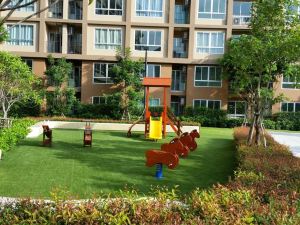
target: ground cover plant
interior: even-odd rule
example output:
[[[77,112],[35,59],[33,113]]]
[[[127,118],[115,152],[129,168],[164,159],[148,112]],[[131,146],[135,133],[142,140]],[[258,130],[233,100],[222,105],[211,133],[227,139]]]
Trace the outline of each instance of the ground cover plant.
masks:
[[[34,139],[27,139],[7,155],[0,165],[1,180],[0,185],[0,196],[40,197],[45,198],[50,197],[50,193],[54,188],[68,190],[70,195],[76,198],[82,198],[93,197],[93,193],[100,194],[100,192],[115,194],[127,184],[129,188],[133,186],[142,194],[151,195],[150,188],[157,185],[172,187],[179,185],[178,189],[183,193],[187,193],[198,187],[207,188],[218,182],[225,183],[233,172],[235,164],[235,155],[231,129],[202,128],[202,135],[198,142],[199,148],[185,159],[181,159],[178,167],[174,170],[164,169],[165,178],[161,181],[157,181],[154,177],[155,168],[146,168],[145,163],[145,151],[149,149],[159,149],[161,144],[169,141],[172,137],[168,135],[168,139],[158,142],[146,141],[141,133],[131,138],[126,138],[126,132],[93,132],[93,148],[82,148],[83,130],[53,130],[53,147],[49,148],[41,146],[41,137]]]
[[[116,198],[95,199],[81,202],[65,201],[64,193],[57,193],[53,195],[53,201],[51,202],[25,200],[0,208],[0,224],[7,224],[85,224],[212,224],[291,224],[289,225],[300,224],[300,199],[299,195],[300,181],[300,160],[292,156],[287,147],[277,143],[267,135],[269,145],[266,149],[262,147],[251,147],[246,145],[248,128],[237,128],[234,133],[239,162],[235,175],[235,179],[224,185],[217,185],[207,190],[196,189],[186,196],[178,195],[177,190],[163,189],[158,189],[152,194],[156,198],[141,199],[135,191],[125,191]]]

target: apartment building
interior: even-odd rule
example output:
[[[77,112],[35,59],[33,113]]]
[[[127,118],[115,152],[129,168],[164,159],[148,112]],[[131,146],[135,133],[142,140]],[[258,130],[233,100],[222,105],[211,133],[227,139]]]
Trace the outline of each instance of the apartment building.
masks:
[[[116,48],[131,48],[133,58],[138,59],[144,59],[146,50],[148,56],[147,77],[167,77],[172,78],[172,86],[169,92],[168,103],[178,115],[185,106],[198,106],[228,110],[229,114],[234,117],[243,116],[245,109],[245,103],[231,95],[227,81],[222,79],[222,71],[218,64],[218,60],[226,50],[225,41],[231,38],[236,38],[243,33],[247,33],[250,14],[251,2],[241,0],[237,1],[231,0],[94,0],[92,4],[88,6],[88,0],[62,0],[46,11],[13,28],[9,32],[9,40],[1,45],[0,49],[9,51],[19,55],[31,66],[35,74],[43,76],[46,66],[46,58],[50,53],[55,57],[64,57],[74,64],[74,71],[68,83],[76,88],[78,98],[84,103],[101,104],[105,101],[103,94],[113,92],[114,88],[109,70],[116,60]],[[283,78],[275,84],[278,93],[282,92],[289,98],[289,102],[278,104],[272,107],[272,112],[287,111],[300,111],[300,90],[293,87],[294,81]],[[43,8],[55,0],[46,0],[34,5],[30,5],[15,12],[6,24],[8,28],[21,18],[30,14],[38,9]],[[159,105],[162,99],[162,90],[153,88],[151,92],[150,105]]]

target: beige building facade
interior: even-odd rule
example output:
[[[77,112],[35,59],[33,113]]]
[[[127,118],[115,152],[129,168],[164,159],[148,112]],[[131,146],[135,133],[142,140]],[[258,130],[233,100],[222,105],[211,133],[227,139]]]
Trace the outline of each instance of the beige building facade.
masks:
[[[228,82],[222,79],[222,71],[217,62],[226,50],[225,41],[231,38],[236,38],[248,30],[247,25],[249,21],[251,2],[247,1],[221,0],[96,0],[89,6],[87,0],[62,0],[48,10],[17,26],[11,27],[15,22],[54,1],[46,0],[17,11],[13,14],[5,25],[9,32],[9,39],[0,46],[1,50],[12,52],[22,57],[29,64],[36,75],[43,76],[46,66],[46,58],[50,54],[57,58],[64,57],[73,63],[74,70],[69,83],[76,88],[77,96],[83,103],[100,104],[105,102],[103,95],[114,91],[109,70],[116,61],[116,49],[129,47],[132,51],[132,57],[144,60],[147,49],[147,77],[172,77],[172,86],[169,91],[168,104],[172,107],[176,114],[180,114],[185,106],[217,108],[225,109],[233,117],[241,117],[246,106],[242,101],[231,99],[228,88]],[[277,93],[284,93],[288,98],[286,103],[275,104],[272,108],[272,112],[287,111],[300,111],[300,90],[292,87],[293,81],[282,78],[275,85]],[[162,103],[162,90],[152,88],[150,105],[158,105]],[[5,14],[0,12],[1,18]]]

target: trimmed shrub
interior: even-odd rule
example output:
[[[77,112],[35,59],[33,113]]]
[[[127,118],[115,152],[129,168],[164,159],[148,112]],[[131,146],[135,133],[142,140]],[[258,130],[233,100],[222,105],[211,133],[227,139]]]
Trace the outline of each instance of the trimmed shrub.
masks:
[[[279,113],[274,115],[272,119],[275,123],[275,129],[281,130],[285,130],[300,131],[300,112],[294,113],[288,113],[284,112],[286,113]]]
[[[30,131],[29,127],[34,124],[34,121],[33,120],[25,119],[17,119],[19,120],[14,120],[11,127],[9,128],[5,128],[0,131],[0,149],[4,151],[8,151],[13,147],[21,140],[25,138]]]

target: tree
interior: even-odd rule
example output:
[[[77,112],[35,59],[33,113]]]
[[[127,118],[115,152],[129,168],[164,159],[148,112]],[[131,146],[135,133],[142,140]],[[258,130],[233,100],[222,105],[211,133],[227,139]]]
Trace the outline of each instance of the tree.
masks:
[[[45,73],[46,77],[47,75],[48,86],[50,90],[46,92],[47,108],[47,114],[52,115],[56,115],[63,116],[68,114],[71,112],[72,108],[76,101],[75,93],[75,89],[68,87],[69,78],[72,72],[72,63],[67,62],[65,58],[55,60],[51,55],[47,57],[49,65]]]
[[[4,12],[3,11],[7,12],[7,15],[3,18],[0,19],[0,44],[1,42],[5,38],[6,32],[6,31],[3,27],[4,23],[8,20],[15,10],[23,8],[32,4],[39,3],[43,0],[28,0],[30,1],[22,0],[0,0],[0,12]],[[50,8],[62,0],[56,0],[52,2],[52,3],[45,7],[40,9],[24,18],[18,21],[11,27],[9,28],[11,29],[15,26],[26,21],[27,20],[45,11]],[[89,4],[90,4],[94,1],[93,0],[89,0]]]
[[[143,61],[133,61],[131,58],[131,53],[129,48],[126,48],[123,55],[121,50],[117,50],[117,57],[118,61],[116,65],[112,68],[110,72],[112,73],[113,81],[116,86],[120,88],[120,92],[115,94],[115,96],[119,97],[120,101],[120,106],[123,112],[122,119],[131,119],[131,113],[130,111],[139,106],[141,101],[142,96],[142,92],[141,77],[140,75],[143,71]]]
[[[263,142],[266,147],[266,142],[263,125],[262,125],[267,106],[283,100],[283,95],[275,96],[275,92],[271,84],[276,81],[284,74],[299,80],[299,67],[297,63],[300,59],[300,40],[299,17],[293,7],[295,2],[290,0],[278,0],[274,1],[268,0],[253,1],[251,20],[250,23],[250,33],[242,36],[236,40],[232,40],[228,42],[228,50],[221,61],[224,70],[225,76],[230,82],[234,92],[244,98],[247,102],[250,108],[251,118],[251,127],[248,138],[248,144],[254,144],[259,145]]]
[[[8,115],[11,108],[15,103],[19,103],[26,100],[33,99],[37,102],[39,100],[38,95],[38,91],[34,89],[39,84],[39,79],[32,73],[30,68],[24,63],[20,57],[11,54],[6,52],[0,52],[0,95],[1,109],[3,113],[3,118],[6,119],[8,118]]]

